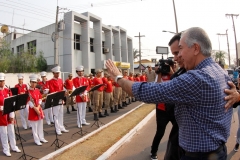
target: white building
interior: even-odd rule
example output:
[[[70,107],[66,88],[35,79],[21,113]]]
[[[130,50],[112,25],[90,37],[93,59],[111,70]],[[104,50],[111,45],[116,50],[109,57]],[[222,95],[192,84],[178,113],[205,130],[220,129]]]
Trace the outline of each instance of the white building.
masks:
[[[59,64],[61,67],[61,71],[66,72],[70,72],[75,73],[75,67],[79,65],[83,65],[86,73],[94,72],[98,68],[105,69],[105,60],[110,59],[117,62],[116,63],[117,66],[122,69],[128,69],[133,72],[133,54],[132,37],[127,36],[127,32],[124,28],[117,26],[104,25],[101,18],[88,12],[80,14],[73,11],[64,14],[65,30],[59,32],[58,46],[59,60]],[[31,48],[36,47],[36,52],[43,51],[45,59],[46,59],[49,66],[54,65],[54,43],[52,40],[52,34],[55,30],[55,24],[52,24],[45,27],[38,29],[37,31],[22,35],[12,33],[5,37],[6,40],[11,43],[11,47],[13,52],[19,54],[23,50],[29,50],[31,53],[34,52]]]

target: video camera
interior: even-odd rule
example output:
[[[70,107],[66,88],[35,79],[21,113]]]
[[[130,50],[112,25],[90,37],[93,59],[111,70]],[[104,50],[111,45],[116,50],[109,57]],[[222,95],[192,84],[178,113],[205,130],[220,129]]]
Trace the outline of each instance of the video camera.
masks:
[[[165,75],[169,73],[170,71],[170,67],[174,65],[174,60],[173,62],[172,58],[169,57],[168,59],[163,59],[159,60],[158,65],[158,70],[156,72],[157,74],[161,74],[160,73]]]

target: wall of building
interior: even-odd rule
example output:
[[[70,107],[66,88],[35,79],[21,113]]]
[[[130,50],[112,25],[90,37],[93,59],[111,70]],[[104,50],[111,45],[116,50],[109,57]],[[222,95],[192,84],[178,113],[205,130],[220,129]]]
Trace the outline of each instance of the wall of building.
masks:
[[[64,18],[66,21],[65,26],[65,30],[59,33],[59,38],[57,42],[59,55],[59,64],[61,67],[63,72],[71,72],[75,75],[75,68],[79,65],[83,65],[86,73],[88,74],[94,69],[104,68],[104,60],[110,59],[121,62],[130,63],[130,70],[134,71],[133,70],[132,45],[132,39],[127,36],[127,32],[124,28],[104,25],[101,18],[88,12],[80,14],[76,12],[72,11],[64,14]],[[42,51],[47,61],[48,65],[54,65],[54,43],[51,38],[52,33],[55,31],[55,24],[52,24],[45,27],[41,28],[36,31],[44,33],[48,35],[32,32],[24,35],[14,40],[13,41],[12,37],[6,39],[11,42],[11,47],[14,48],[14,52],[17,53],[17,46],[24,44],[25,51],[27,48],[27,43],[36,39],[37,43],[37,52]],[[74,49],[74,34],[80,35],[80,50]],[[93,45],[95,47],[93,52],[90,51],[90,38],[94,39]],[[104,48],[109,48],[109,53],[103,53],[102,43],[104,40]],[[94,23],[93,24],[93,28],[90,28],[90,22]]]

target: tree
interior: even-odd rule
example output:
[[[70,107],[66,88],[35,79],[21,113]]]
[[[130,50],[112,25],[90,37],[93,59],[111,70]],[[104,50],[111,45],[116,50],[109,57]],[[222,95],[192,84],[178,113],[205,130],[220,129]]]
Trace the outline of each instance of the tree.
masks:
[[[222,51],[213,51],[212,56],[214,58],[215,62],[218,62],[219,64],[223,64],[224,66],[225,62],[225,58],[226,52]]]
[[[47,66],[47,63],[43,55],[44,54],[41,50],[38,54],[34,54],[36,49],[37,48],[33,48],[32,51],[33,52],[25,51],[21,52],[23,53],[17,54],[12,53],[11,48],[10,50],[10,45],[3,41],[1,46],[0,47],[0,72],[16,73],[31,72],[36,72],[46,70]]]
[[[138,50],[133,48],[133,56],[134,60],[138,58],[140,55]]]

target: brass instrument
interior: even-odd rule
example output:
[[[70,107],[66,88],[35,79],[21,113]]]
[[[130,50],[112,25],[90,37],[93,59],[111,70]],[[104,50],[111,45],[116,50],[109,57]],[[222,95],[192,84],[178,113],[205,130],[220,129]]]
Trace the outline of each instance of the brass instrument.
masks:
[[[33,103],[34,107],[33,108],[39,117],[40,116],[43,120],[44,116],[43,118],[43,113],[41,112],[43,112],[41,107],[39,108],[35,103],[34,99],[33,99],[31,94],[28,90],[28,94],[31,102]],[[29,87],[30,87],[30,86],[28,83]]]

